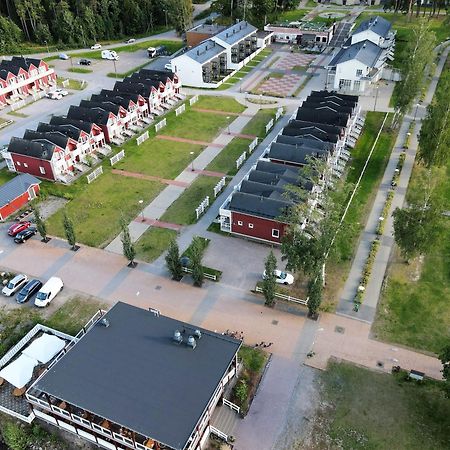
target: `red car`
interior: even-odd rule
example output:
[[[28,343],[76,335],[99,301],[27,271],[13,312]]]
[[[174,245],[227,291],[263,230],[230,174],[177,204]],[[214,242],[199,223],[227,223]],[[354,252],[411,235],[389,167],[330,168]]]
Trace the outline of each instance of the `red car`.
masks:
[[[31,222],[29,221],[23,221],[25,222],[21,222],[15,223],[8,228],[8,235],[13,237],[17,235],[20,232],[25,230],[31,226]]]

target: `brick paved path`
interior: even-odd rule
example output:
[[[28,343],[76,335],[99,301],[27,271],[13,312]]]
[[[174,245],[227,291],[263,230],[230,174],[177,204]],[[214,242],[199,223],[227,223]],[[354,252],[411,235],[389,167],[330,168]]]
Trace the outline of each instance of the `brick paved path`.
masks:
[[[182,187],[187,187],[190,183],[174,180],[161,178],[159,177],[138,173],[122,170],[112,169],[111,173],[124,176],[152,181],[158,181],[165,184],[177,186]]]
[[[240,113],[234,112],[222,111],[210,109],[194,108],[192,108],[193,111],[216,114],[221,115],[230,116],[234,116],[253,117],[253,115],[251,114]]]
[[[304,76],[297,74],[288,74],[278,78],[272,77],[268,79],[258,86],[256,92],[261,93],[269,93],[273,95],[288,96],[292,94],[296,87],[300,85],[301,81]]]
[[[157,135],[156,138],[161,139],[177,142],[180,142],[193,144],[205,146],[224,147],[224,145],[217,143],[212,143],[204,141],[197,140],[193,140],[184,138],[177,137],[165,135]]]
[[[195,168],[194,173],[201,175],[209,176],[214,177],[222,177],[227,175],[225,173],[212,171],[206,170],[198,170],[196,169]]]
[[[142,216],[139,216],[134,219],[135,222],[145,223],[147,225],[155,227],[169,229],[177,231],[179,231],[182,227],[181,225],[162,221],[146,217],[142,218]]]
[[[316,55],[300,53],[291,53],[285,55],[275,62],[272,68],[279,69],[287,71],[292,69],[297,66],[301,66],[306,68],[316,57]]]

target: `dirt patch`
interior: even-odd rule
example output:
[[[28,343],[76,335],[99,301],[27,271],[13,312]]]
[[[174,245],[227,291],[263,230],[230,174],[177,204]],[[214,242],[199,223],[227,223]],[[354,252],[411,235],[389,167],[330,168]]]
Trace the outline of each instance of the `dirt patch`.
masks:
[[[41,202],[39,206],[41,215],[44,220],[46,220],[60,209],[64,207],[68,200],[58,197],[53,196],[49,196],[49,197]]]

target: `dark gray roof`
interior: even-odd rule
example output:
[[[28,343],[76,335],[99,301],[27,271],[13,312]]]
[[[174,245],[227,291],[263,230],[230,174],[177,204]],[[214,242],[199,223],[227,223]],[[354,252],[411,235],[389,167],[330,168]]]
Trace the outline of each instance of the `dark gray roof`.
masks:
[[[349,113],[343,113],[333,110],[329,107],[321,107],[317,106],[309,107],[302,105],[297,111],[296,119],[300,120],[339,126],[346,127],[350,116]]]
[[[355,106],[353,103],[346,103],[342,101],[341,102],[332,100],[323,100],[317,97],[312,97],[314,98],[309,98],[302,103],[302,107],[309,108],[326,111],[328,110],[343,113],[350,115],[352,114]]]
[[[311,127],[303,129],[298,129],[300,128],[286,126],[282,131],[282,135],[293,136],[302,136],[323,142],[329,142],[333,144],[337,143],[339,139],[339,135],[321,130],[315,127]]]
[[[63,125],[49,124],[40,122],[37,127],[37,131],[42,132],[58,132],[62,133],[71,138],[77,141],[79,140],[80,136],[82,130],[74,125],[66,124],[68,125]]]
[[[284,215],[288,208],[292,206],[292,202],[290,202],[285,199],[273,199],[251,194],[240,192],[235,192],[233,195],[229,205],[229,210],[237,212],[247,214],[263,218],[274,219],[278,219]]]
[[[92,100],[81,100],[80,105],[81,108],[95,109],[99,108],[103,110],[111,112],[115,115],[118,116],[120,109],[120,105],[112,102],[113,101],[100,102],[96,102]]]
[[[283,194],[285,190],[283,187],[273,185],[264,183],[257,182],[249,180],[243,180],[240,187],[239,191],[243,193],[247,193],[268,198],[280,200],[284,200]]]
[[[31,185],[41,184],[40,180],[30,174],[24,173],[17,176],[0,186],[0,208],[6,205],[21,195],[28,190]]]
[[[146,77],[154,79],[158,79],[164,83],[166,83],[168,78],[172,81],[174,80],[175,74],[174,72],[166,71],[167,70],[162,71],[147,69],[142,69],[137,73],[139,73]]]
[[[135,94],[139,94],[147,98],[151,95],[152,90],[150,86],[135,82],[136,81],[130,81],[128,78],[121,82],[117,81],[114,86],[114,91],[127,93],[127,92]]]
[[[381,48],[369,40],[366,40],[353,44],[349,47],[341,49],[332,59],[328,65],[331,67],[333,67],[339,64],[347,62],[347,61],[356,60],[364,64],[369,67],[374,67],[380,56],[382,52]]]
[[[289,121],[287,127],[300,129],[304,130],[311,129],[317,129],[326,132],[335,134],[339,134],[343,131],[344,127],[335,125],[331,125],[323,123],[319,123],[314,121],[298,120],[294,119]]]
[[[333,153],[334,147],[330,142],[324,142],[302,136],[296,136],[282,135],[277,135],[276,142],[287,144],[295,145],[299,147],[307,147],[316,149],[323,150]]]
[[[45,160],[51,160],[55,148],[54,144],[47,140],[29,141],[29,140],[13,137],[10,142],[8,148],[9,152],[23,155]]]
[[[328,152],[322,150],[314,149],[303,147],[297,147],[293,145],[277,143],[275,142],[271,144],[268,154],[269,158],[288,163],[304,165],[308,164],[308,158],[326,158],[328,153]]]
[[[31,130],[26,130],[23,137],[24,139],[36,141],[37,140],[47,140],[63,149],[67,148],[68,140],[68,136],[57,131],[55,132],[42,132]]]
[[[244,38],[256,32],[258,29],[246,21],[241,21],[227,28],[214,36],[221,40],[229,45],[233,45]]]
[[[159,90],[161,83],[164,84],[161,80],[148,77],[145,75],[137,73],[134,73],[128,77],[124,79],[125,82],[138,83],[142,83],[146,85],[152,86]]]
[[[158,317],[147,311],[119,301],[105,316],[110,325],[106,327],[98,323],[57,363],[38,381],[36,388],[76,406],[178,450],[184,449],[188,440],[240,346],[242,342],[219,334],[204,330],[194,350],[183,343],[178,345],[172,339],[175,330],[182,332],[184,343],[197,327],[163,316]]]
[[[364,21],[354,30],[352,34],[354,35],[360,32],[370,30],[382,37],[386,37],[391,29],[391,23],[382,17],[376,16]]]
[[[95,94],[91,96],[91,102],[102,103],[108,102],[121,106],[127,110],[129,109],[131,100],[120,96],[119,95],[113,96],[108,97],[108,96],[100,94]]]
[[[308,99],[314,97],[318,97],[326,99],[339,99],[349,101],[353,101],[355,105],[358,103],[358,96],[354,95],[344,94],[338,93],[334,91],[320,90],[322,91],[311,91],[310,96],[309,94]]]
[[[106,125],[109,118],[110,112],[104,109],[100,108],[86,108],[78,106],[72,105],[69,109],[67,116],[70,119],[86,121],[100,125]]]
[[[90,134],[92,130],[93,122],[76,119],[72,119],[67,117],[59,116],[53,116],[50,120],[50,124],[53,125],[71,125],[76,127],[84,131],[89,134]]]
[[[218,56],[222,53],[225,52],[225,48],[214,41],[209,39],[202,42],[196,46],[189,50],[183,54],[187,56],[201,64],[205,63],[210,60]]]
[[[300,169],[285,166],[280,164],[270,162],[262,159],[257,162],[256,169],[258,171],[266,172],[277,175],[285,177],[298,178],[299,170]]]
[[[225,26],[217,24],[209,24],[203,23],[187,31],[189,33],[197,33],[214,35],[220,32],[226,28]]]

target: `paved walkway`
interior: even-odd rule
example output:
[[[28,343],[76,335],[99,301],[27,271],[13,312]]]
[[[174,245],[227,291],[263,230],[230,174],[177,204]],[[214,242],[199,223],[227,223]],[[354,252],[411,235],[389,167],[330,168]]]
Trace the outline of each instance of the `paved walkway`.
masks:
[[[353,263],[337,308],[337,313],[349,316],[372,323],[375,318],[376,310],[390,254],[394,243],[392,211],[397,207],[402,207],[413,167],[418,144],[417,137],[421,127],[420,119],[425,116],[426,107],[432,100],[440,74],[445,63],[449,51],[448,47],[442,54],[433,79],[428,88],[426,97],[422,107],[418,108],[416,118],[419,122],[414,127],[406,157],[394,195],[391,208],[387,218],[383,234],[381,238],[381,244],[376,256],[371,275],[362,304],[358,312],[353,311],[353,302],[362,274],[363,268],[367,259],[371,245],[376,236],[375,231],[384,207],[388,193],[391,189],[391,183],[398,161],[400,153],[404,151],[403,146],[413,118],[411,115],[406,115],[401,123],[398,135],[374,202],[373,206],[361,238]],[[414,105],[410,114],[416,109]]]
[[[197,145],[206,146],[206,147],[211,146],[223,148],[224,146],[223,144],[212,142],[212,143],[205,141],[188,139],[179,137],[171,136],[160,134],[156,135],[156,139],[161,139],[175,142],[179,142],[193,144]]]
[[[182,187],[186,187],[190,184],[180,181],[172,180],[149,175],[117,169],[112,169],[111,173],[127,177],[149,180],[150,181],[156,181],[160,182],[164,184],[172,185]]]

